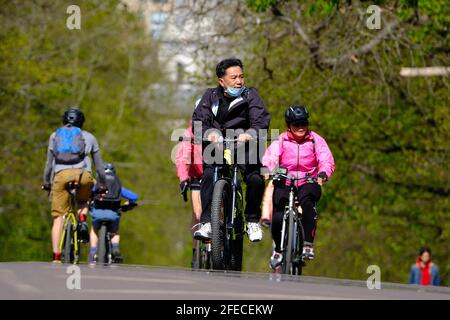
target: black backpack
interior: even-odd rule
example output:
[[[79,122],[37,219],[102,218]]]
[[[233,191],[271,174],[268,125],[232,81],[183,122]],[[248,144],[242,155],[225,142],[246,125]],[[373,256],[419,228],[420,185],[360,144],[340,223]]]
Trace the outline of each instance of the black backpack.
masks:
[[[121,200],[121,184],[120,180],[116,174],[110,171],[105,173],[106,185],[108,189],[108,194],[96,194],[94,197],[94,204],[95,208],[102,209],[109,209],[116,210],[120,208]],[[100,189],[98,183],[96,189]]]

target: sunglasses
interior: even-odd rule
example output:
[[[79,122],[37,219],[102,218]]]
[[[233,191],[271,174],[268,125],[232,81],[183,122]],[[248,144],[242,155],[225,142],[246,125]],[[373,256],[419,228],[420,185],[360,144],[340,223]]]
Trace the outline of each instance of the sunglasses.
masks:
[[[304,128],[308,127],[308,123],[307,122],[303,122],[301,123],[291,124],[291,126],[290,127],[296,131],[300,130]]]

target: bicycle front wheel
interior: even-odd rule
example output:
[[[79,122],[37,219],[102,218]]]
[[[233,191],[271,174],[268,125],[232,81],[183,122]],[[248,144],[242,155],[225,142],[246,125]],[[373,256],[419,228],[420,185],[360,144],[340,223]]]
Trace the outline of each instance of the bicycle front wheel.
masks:
[[[289,212],[289,217],[287,223],[287,235],[285,235],[286,242],[286,249],[284,261],[282,269],[283,274],[293,274],[295,270],[294,271],[293,264],[293,260],[296,254],[292,251],[295,250],[294,243],[293,244],[295,233],[294,235],[295,230],[294,219],[294,212],[290,211],[292,212]]]
[[[212,255],[213,269],[223,270],[229,266],[230,262],[229,236],[226,227],[226,223],[230,214],[231,191],[229,183],[226,180],[222,179],[216,182],[213,193],[211,208],[212,249]]]

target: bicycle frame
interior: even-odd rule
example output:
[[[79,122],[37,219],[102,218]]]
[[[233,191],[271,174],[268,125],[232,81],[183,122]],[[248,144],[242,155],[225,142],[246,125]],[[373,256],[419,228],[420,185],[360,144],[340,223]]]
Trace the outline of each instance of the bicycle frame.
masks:
[[[281,247],[282,251],[286,251],[285,244],[285,237],[287,220],[288,222],[290,219],[289,215],[292,213],[293,214],[294,230],[294,239],[296,239],[298,230],[297,227],[298,223],[298,219],[302,219],[300,213],[295,205],[296,200],[295,191],[295,186],[291,185],[288,204],[286,207],[282,225],[281,242]]]
[[[242,250],[243,235],[245,231],[245,218],[243,210],[243,199],[240,185],[241,179],[238,166],[232,162],[232,148],[237,139],[224,139],[218,143],[224,143],[223,156],[225,162],[221,165],[214,166],[214,174],[213,178],[214,182],[213,195],[211,206],[211,214],[212,242],[211,241],[213,269],[218,269],[233,270],[240,271],[242,266]]]
[[[282,268],[284,273],[296,274],[297,273],[300,275],[305,262],[302,254],[303,244],[305,237],[303,226],[301,221],[302,217],[302,209],[299,205],[297,198],[296,193],[298,187],[295,185],[296,181],[305,180],[309,183],[315,182],[317,178],[307,175],[301,178],[280,174],[281,177],[289,179],[290,183],[289,199],[285,209],[285,213],[283,217],[281,236],[281,243],[280,245],[283,256]],[[292,234],[289,234],[287,227],[291,230]],[[291,223],[293,227],[291,229]],[[302,243],[298,243],[299,240]]]

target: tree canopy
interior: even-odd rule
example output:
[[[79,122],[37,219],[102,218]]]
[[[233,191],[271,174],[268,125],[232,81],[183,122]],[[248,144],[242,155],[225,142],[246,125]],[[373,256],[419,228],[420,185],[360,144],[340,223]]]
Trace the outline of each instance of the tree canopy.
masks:
[[[449,77],[401,77],[401,67],[450,66],[449,4],[443,0],[340,1],[336,0],[240,0],[235,2],[207,1],[191,14],[222,13],[230,16],[218,35],[229,47],[216,58],[239,56],[244,62],[247,84],[256,86],[271,112],[271,128],[284,129],[284,110],[292,104],[304,104],[311,113],[311,128],[326,139],[335,157],[336,172],[324,189],[320,203],[316,246],[317,258],[305,268],[305,274],[367,280],[366,270],[369,265],[380,265],[382,281],[406,282],[409,270],[423,244],[431,247],[445,285],[450,285],[449,142]],[[156,99],[158,88],[168,85],[165,66],[158,64],[158,43],[146,32],[142,18],[119,1],[83,1],[80,6],[82,17],[81,30],[66,29],[67,9],[63,3],[48,0],[26,1],[0,1],[0,121],[1,125],[0,202],[0,260],[48,260],[50,253],[50,204],[41,187],[48,137],[61,123],[61,115],[68,106],[79,106],[86,115],[85,129],[97,136],[104,160],[115,163],[123,184],[141,195],[141,207],[123,216],[121,229],[125,259],[130,263],[188,266],[191,254],[190,207],[180,199],[174,166],[170,159],[173,144],[169,143],[172,130],[187,125],[187,120]],[[271,247],[270,231],[261,244],[245,244],[244,271],[267,271]],[[367,28],[367,7],[374,3],[380,7],[381,29]],[[203,88],[211,82],[215,65],[210,65],[210,70],[196,77]]]

